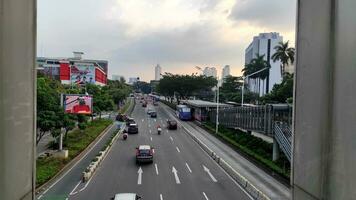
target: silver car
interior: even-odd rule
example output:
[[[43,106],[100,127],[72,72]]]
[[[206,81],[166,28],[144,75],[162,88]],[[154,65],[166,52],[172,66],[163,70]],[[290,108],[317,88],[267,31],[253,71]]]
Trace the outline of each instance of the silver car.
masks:
[[[115,197],[114,197],[110,200],[137,200],[141,199],[141,197],[134,193],[118,193],[120,194],[116,194]]]

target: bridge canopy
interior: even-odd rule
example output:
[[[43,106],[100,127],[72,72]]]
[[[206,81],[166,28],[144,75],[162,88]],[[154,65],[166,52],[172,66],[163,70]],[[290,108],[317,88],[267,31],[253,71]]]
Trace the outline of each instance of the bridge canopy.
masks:
[[[200,100],[186,100],[182,102],[185,102],[183,103],[189,106],[190,107],[207,108],[215,108],[217,107],[217,103],[215,102],[206,101]],[[219,103],[219,108],[224,108],[233,107],[233,105],[226,104],[222,103]]]

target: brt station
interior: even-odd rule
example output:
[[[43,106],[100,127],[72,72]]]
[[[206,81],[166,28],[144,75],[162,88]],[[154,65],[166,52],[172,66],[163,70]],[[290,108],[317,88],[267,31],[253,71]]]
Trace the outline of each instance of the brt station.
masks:
[[[200,100],[184,100],[186,101],[182,101],[182,103],[191,109],[191,114],[194,120],[195,120],[199,122],[209,121],[210,119],[210,115],[211,111],[216,110],[218,105],[219,107],[219,109],[231,108],[234,106],[228,104],[212,102]]]

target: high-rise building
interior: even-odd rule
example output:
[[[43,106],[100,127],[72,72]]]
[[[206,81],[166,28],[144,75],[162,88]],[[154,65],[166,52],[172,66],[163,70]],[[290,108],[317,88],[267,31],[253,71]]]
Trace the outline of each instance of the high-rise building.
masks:
[[[224,79],[228,76],[230,75],[230,66],[229,65],[225,65],[222,70],[222,76],[221,77],[223,83],[224,81]]]
[[[158,63],[155,68],[155,80],[160,80],[161,78],[161,70],[162,70],[160,65]]]
[[[203,75],[204,75],[208,77],[210,76],[216,78],[217,76],[217,71],[215,67],[205,67],[205,69],[203,71]]]
[[[269,33],[261,33],[253,38],[253,40],[250,44],[245,51],[245,64],[252,62],[250,61],[258,56],[256,55],[264,55],[264,59],[269,63],[271,67],[269,70],[269,76],[263,80],[258,78],[254,79],[250,78],[247,79],[247,85],[251,91],[257,93],[262,96],[271,91],[274,85],[280,83],[282,79],[282,76],[280,70],[280,61],[273,62],[271,58],[275,51],[274,47],[278,45],[278,43],[283,41],[283,37],[278,33],[273,32]]]
[[[114,75],[116,74],[112,75],[112,80],[118,80],[119,81],[123,78],[124,80],[124,76],[118,75]]]

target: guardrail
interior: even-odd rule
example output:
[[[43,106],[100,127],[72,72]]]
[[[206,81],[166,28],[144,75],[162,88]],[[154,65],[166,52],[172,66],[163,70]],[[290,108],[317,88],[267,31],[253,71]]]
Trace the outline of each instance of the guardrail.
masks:
[[[291,143],[292,133],[288,125],[284,123],[280,122],[275,122],[274,125],[274,136],[277,142],[289,161],[291,161]]]

